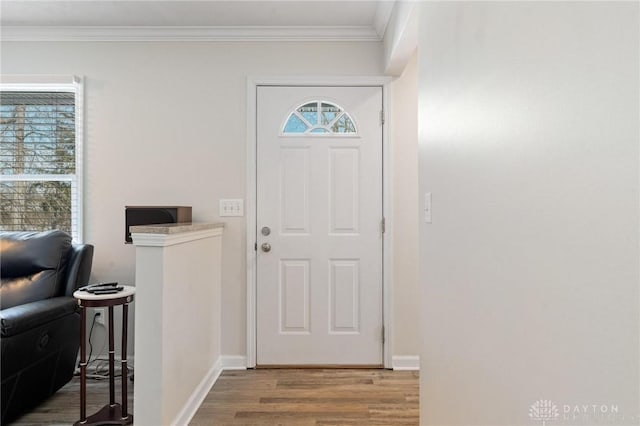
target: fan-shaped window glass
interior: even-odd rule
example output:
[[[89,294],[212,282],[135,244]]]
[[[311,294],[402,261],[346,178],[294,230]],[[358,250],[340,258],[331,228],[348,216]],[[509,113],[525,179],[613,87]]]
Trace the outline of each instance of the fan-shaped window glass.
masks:
[[[295,111],[291,112],[284,126],[283,131],[284,134],[313,134],[314,136],[320,134],[353,134],[357,133],[356,126],[348,113],[343,110],[340,106],[326,101],[313,101],[298,107]]]

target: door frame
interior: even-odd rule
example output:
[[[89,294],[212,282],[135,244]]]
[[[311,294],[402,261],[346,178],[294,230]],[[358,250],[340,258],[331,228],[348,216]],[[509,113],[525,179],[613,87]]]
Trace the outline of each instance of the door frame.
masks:
[[[247,81],[246,184],[245,212],[246,216],[246,303],[247,315],[246,364],[247,368],[255,368],[257,355],[257,332],[256,328],[257,252],[255,246],[257,240],[256,215],[257,132],[257,86],[343,86],[347,87],[374,86],[382,88],[384,118],[382,139],[383,213],[385,220],[385,231],[383,235],[383,304],[382,308],[384,333],[383,354],[384,368],[392,368],[393,327],[392,314],[393,241],[392,210],[393,201],[392,194],[392,153],[390,137],[391,118],[389,96],[391,77],[382,76],[350,77],[331,76],[313,77],[286,76],[274,77],[258,77],[248,76]]]

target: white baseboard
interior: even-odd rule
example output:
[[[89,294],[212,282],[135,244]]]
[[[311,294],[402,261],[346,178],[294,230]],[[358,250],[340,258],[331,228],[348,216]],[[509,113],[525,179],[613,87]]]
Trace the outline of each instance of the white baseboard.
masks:
[[[221,374],[225,370],[242,370],[246,369],[246,356],[220,356],[216,362],[196,388],[178,415],[170,425],[184,425],[188,424]]]
[[[392,366],[393,370],[399,371],[404,370],[418,371],[420,368],[419,356],[392,356]]]
[[[187,425],[195,414],[205,398],[217,380],[223,370],[222,365],[222,357],[219,357],[218,359],[194,391],[176,417],[171,423],[171,425]]]
[[[221,355],[222,365],[222,370],[245,370],[247,367],[247,357],[238,355],[234,356],[235,355]]]

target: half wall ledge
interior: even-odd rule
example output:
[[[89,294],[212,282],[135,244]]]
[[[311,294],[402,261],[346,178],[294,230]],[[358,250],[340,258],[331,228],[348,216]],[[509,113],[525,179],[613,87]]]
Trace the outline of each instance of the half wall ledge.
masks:
[[[137,425],[146,426],[184,424],[184,419],[191,418],[209,389],[203,385],[203,377],[208,377],[221,361],[220,343],[221,331],[221,254],[224,223],[179,223],[173,224],[131,226],[131,234],[136,253],[136,271],[135,342],[136,364],[134,388],[134,414]]]

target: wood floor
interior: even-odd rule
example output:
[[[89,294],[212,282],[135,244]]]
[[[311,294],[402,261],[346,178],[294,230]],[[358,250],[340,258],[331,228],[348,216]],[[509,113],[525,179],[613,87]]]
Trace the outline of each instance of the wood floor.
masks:
[[[418,373],[383,370],[345,370],[291,369],[224,371],[189,424],[194,426],[259,425],[323,426],[342,425],[418,425]],[[50,425],[69,425],[79,419],[79,379],[75,378],[46,401],[29,413],[19,418],[13,424],[21,426]],[[87,412],[91,414],[103,406],[108,400],[108,382],[89,380],[87,387]],[[129,383],[129,407],[133,407],[133,384]],[[121,397],[117,391],[116,402]],[[118,390],[119,381],[115,381]]]
[[[191,422],[191,426],[220,425],[290,425],[294,426],[373,425],[418,425],[419,417],[418,373],[386,370],[339,370],[299,369],[226,371],[219,378]]]
[[[71,425],[80,419],[80,384],[79,377],[74,377],[70,382],[49,398],[28,413],[15,420],[12,425],[26,426],[49,425]],[[96,412],[109,402],[108,380],[87,380],[87,416]],[[129,380],[128,387],[128,401],[129,411],[133,410],[133,383]],[[121,402],[120,389],[120,380],[119,376],[116,380],[116,402]]]

